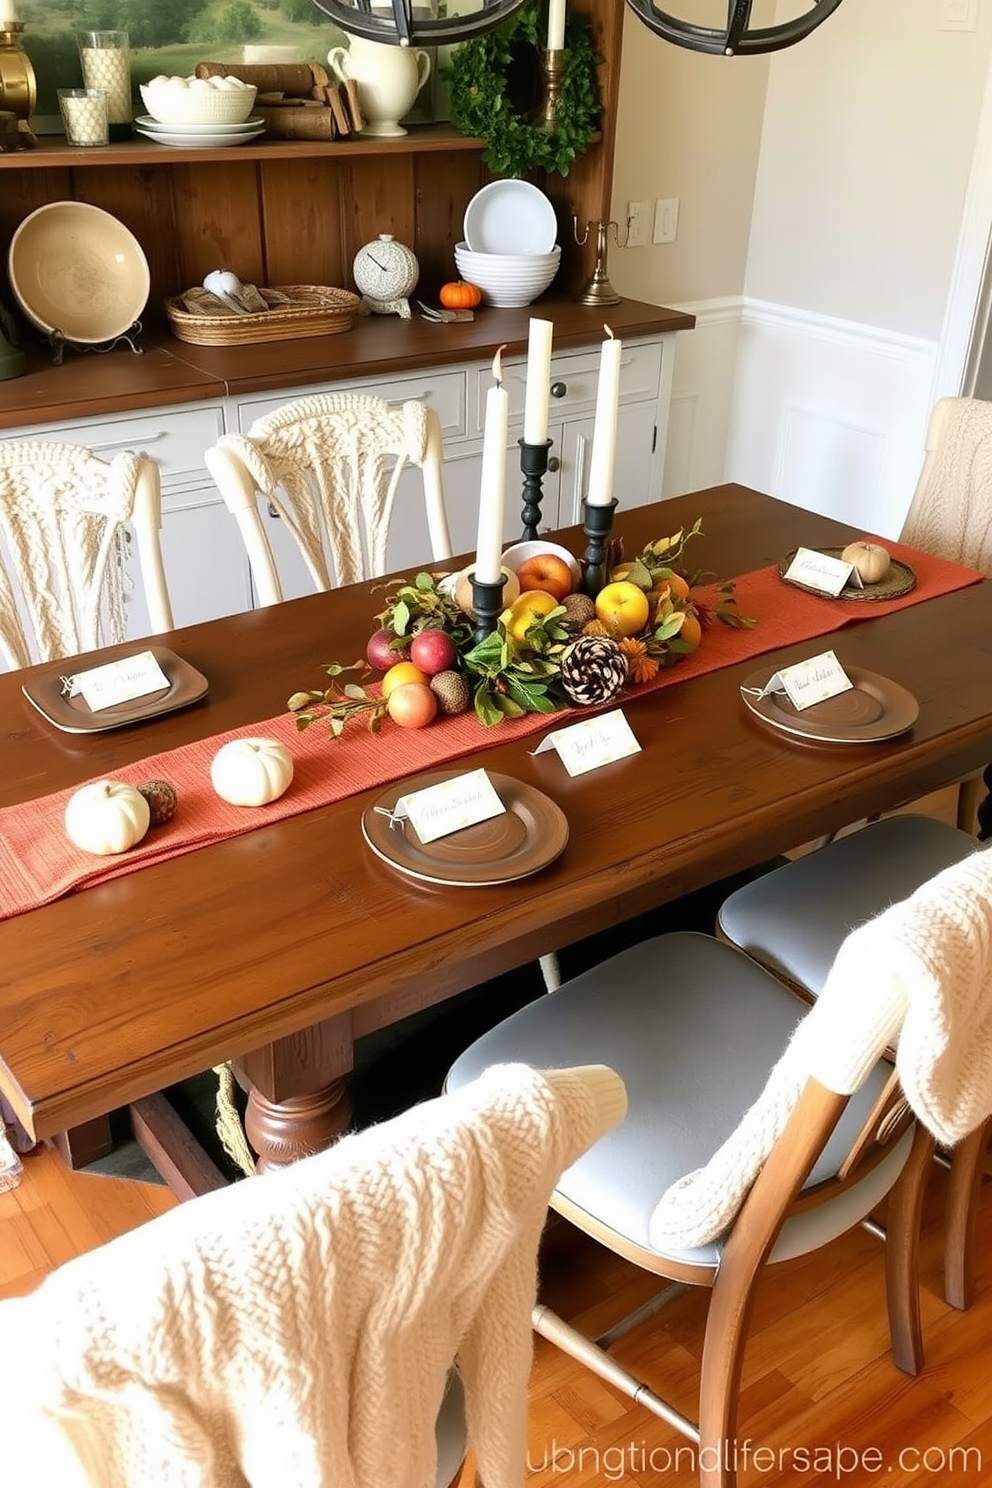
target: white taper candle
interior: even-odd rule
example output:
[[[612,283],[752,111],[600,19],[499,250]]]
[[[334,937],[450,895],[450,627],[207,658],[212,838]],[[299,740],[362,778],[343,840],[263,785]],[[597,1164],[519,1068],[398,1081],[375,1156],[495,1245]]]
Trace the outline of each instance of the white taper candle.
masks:
[[[549,0],[547,51],[563,50],[564,43],[566,8],[566,0]]]
[[[480,582],[497,582],[501,573],[502,535],[508,431],[508,394],[502,383],[502,355],[504,348],[499,347],[493,361],[493,376],[495,384],[487,393],[480,491],[480,500],[475,575]]]
[[[523,439],[527,444],[538,445],[546,443],[548,432],[550,375],[553,323],[547,320],[532,318],[529,322],[528,354],[527,363]]]
[[[586,499],[588,505],[606,505],[612,500],[614,476],[622,342],[614,338],[609,326],[604,326],[608,338],[602,344],[588,489]]]

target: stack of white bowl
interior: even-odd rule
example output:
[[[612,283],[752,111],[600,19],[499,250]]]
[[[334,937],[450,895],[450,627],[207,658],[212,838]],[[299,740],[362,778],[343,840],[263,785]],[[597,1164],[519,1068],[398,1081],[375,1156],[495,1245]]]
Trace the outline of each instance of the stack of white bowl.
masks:
[[[139,88],[148,113],[135,119],[136,132],[165,145],[222,146],[247,142],[265,131],[265,118],[251,115],[257,92],[255,84],[247,84],[235,77],[200,78],[160,75]]]
[[[557,222],[553,205],[543,192],[528,182],[512,178],[495,181],[482,188],[469,202],[464,219],[465,238],[453,250],[459,277],[479,287],[487,304],[508,308],[528,305],[552,284],[560,264],[561,248],[556,244]]]
[[[550,252],[521,254],[502,254],[472,251],[465,242],[455,245],[454,256],[459,275],[462,279],[477,286],[482,291],[485,302],[493,306],[506,308],[526,306],[549,288],[558,270],[561,250],[557,244]]]

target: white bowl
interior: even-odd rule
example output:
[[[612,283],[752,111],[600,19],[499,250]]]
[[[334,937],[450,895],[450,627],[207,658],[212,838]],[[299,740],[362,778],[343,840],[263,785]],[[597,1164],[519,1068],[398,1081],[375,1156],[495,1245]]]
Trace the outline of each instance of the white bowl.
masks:
[[[228,83],[228,79],[189,79],[172,78],[140,85],[141,94],[148,113],[156,121],[166,124],[222,124],[241,123],[248,119],[254,105],[257,89],[254,84],[220,87],[221,82]]]
[[[502,564],[516,573],[522,564],[531,558],[542,554],[549,553],[561,558],[568,564],[573,576],[574,581],[577,587],[581,580],[581,568],[577,559],[563,546],[539,538],[516,543],[502,553]]]
[[[512,178],[493,181],[476,193],[467,206],[462,223],[466,242],[479,252],[513,253],[518,250],[540,252],[549,250],[555,242],[557,223],[554,207],[548,197],[536,187],[523,180]]]
[[[519,254],[493,254],[473,252],[465,243],[461,242],[455,245],[455,254],[468,262],[477,263],[494,270],[507,270],[530,269],[561,260],[561,247],[557,244],[547,253]]]
[[[461,278],[477,286],[482,292],[484,300],[490,305],[503,308],[521,307],[530,303],[546,290],[555,278],[560,263],[560,252],[542,255],[535,262],[525,257],[512,264],[490,264],[487,255],[466,254],[456,245],[454,256],[457,269]]]

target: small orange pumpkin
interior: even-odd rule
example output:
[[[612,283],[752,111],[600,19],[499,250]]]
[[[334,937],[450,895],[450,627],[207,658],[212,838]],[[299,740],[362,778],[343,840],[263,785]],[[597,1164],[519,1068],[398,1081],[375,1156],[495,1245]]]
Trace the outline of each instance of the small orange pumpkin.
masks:
[[[482,292],[477,286],[463,281],[455,281],[444,284],[441,288],[439,294],[440,303],[447,309],[473,309],[481,303],[482,297]]]

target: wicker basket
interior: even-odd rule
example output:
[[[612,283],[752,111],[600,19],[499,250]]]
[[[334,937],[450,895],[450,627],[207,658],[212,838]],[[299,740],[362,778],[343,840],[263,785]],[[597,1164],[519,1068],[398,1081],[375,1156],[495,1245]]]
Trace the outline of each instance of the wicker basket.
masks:
[[[285,339],[320,336],[345,332],[352,327],[360,300],[358,295],[345,290],[323,286],[295,285],[258,290],[270,309],[246,314],[228,313],[207,313],[205,306],[215,302],[207,292],[198,289],[165,300],[165,308],[173,334],[180,340],[197,345],[239,345]],[[202,296],[203,311],[192,308]]]

